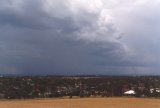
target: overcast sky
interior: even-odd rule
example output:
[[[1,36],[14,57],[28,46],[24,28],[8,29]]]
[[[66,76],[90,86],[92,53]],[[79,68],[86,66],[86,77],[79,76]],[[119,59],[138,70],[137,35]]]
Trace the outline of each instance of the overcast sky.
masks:
[[[52,75],[85,75],[87,74],[92,75],[96,74],[101,75],[142,75],[155,75],[160,74],[160,13],[159,15],[160,7],[160,0],[0,0],[0,74],[22,74],[37,75],[41,74]]]

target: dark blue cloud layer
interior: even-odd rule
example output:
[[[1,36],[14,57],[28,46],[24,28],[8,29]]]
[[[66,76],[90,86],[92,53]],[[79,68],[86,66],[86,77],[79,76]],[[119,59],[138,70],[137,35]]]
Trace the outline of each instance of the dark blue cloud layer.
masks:
[[[63,75],[98,74],[107,74],[111,75],[128,74],[134,74],[136,67],[147,67],[148,65],[142,61],[142,63],[138,61],[129,55],[124,46],[117,38],[114,38],[114,34],[118,32],[115,26],[112,22],[102,28],[108,29],[106,31],[102,30],[96,22],[99,17],[99,13],[90,13],[83,10],[79,10],[77,14],[72,13],[67,7],[61,7],[66,15],[57,16],[56,13],[59,13],[59,11],[54,9],[52,13],[47,13],[43,7],[45,2],[41,0],[24,0],[21,5],[13,6],[15,4],[11,1],[7,0],[0,1],[0,6],[3,5],[0,9],[0,49],[1,52],[0,57],[0,72],[3,74],[42,74]],[[100,40],[96,37],[100,37],[103,36]],[[18,9],[14,8],[18,6]],[[97,34],[97,29],[99,30]]]

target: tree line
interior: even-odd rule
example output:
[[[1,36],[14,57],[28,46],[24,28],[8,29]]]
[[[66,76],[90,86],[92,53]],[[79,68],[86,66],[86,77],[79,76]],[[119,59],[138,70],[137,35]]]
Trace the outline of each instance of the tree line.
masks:
[[[125,96],[144,97],[160,97],[160,76],[139,76],[135,77],[123,76],[105,76],[97,77],[89,76],[78,77],[80,76],[74,77],[68,77],[58,76],[60,77],[54,76],[36,76],[38,77],[32,76],[26,76],[24,77],[1,77],[0,80],[0,98],[11,99],[18,99],[39,98],[51,98],[68,96],[71,98],[73,97],[71,96],[88,97],[94,97],[99,96],[103,97],[120,96]],[[123,93],[129,90],[134,90],[136,94],[130,94],[126,95]]]

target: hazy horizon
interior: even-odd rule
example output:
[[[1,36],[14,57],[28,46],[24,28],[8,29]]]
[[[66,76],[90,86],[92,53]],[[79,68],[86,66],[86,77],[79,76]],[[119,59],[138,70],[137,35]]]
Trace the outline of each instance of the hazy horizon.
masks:
[[[160,75],[160,57],[159,59],[160,51],[160,14],[158,14],[158,10],[160,10],[160,1],[158,0],[151,1],[151,0],[87,0],[14,0],[1,0],[0,3],[0,56],[0,74],[7,75],[11,74],[14,75],[84,75],[154,75]]]

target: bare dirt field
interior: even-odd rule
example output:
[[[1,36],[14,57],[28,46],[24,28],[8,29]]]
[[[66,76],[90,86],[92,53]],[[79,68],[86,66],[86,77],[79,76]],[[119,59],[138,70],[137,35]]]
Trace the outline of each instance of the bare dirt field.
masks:
[[[80,99],[53,99],[35,100],[1,100],[0,103],[0,108],[160,108],[160,99],[152,99],[134,98],[80,98],[82,99],[78,98]]]

